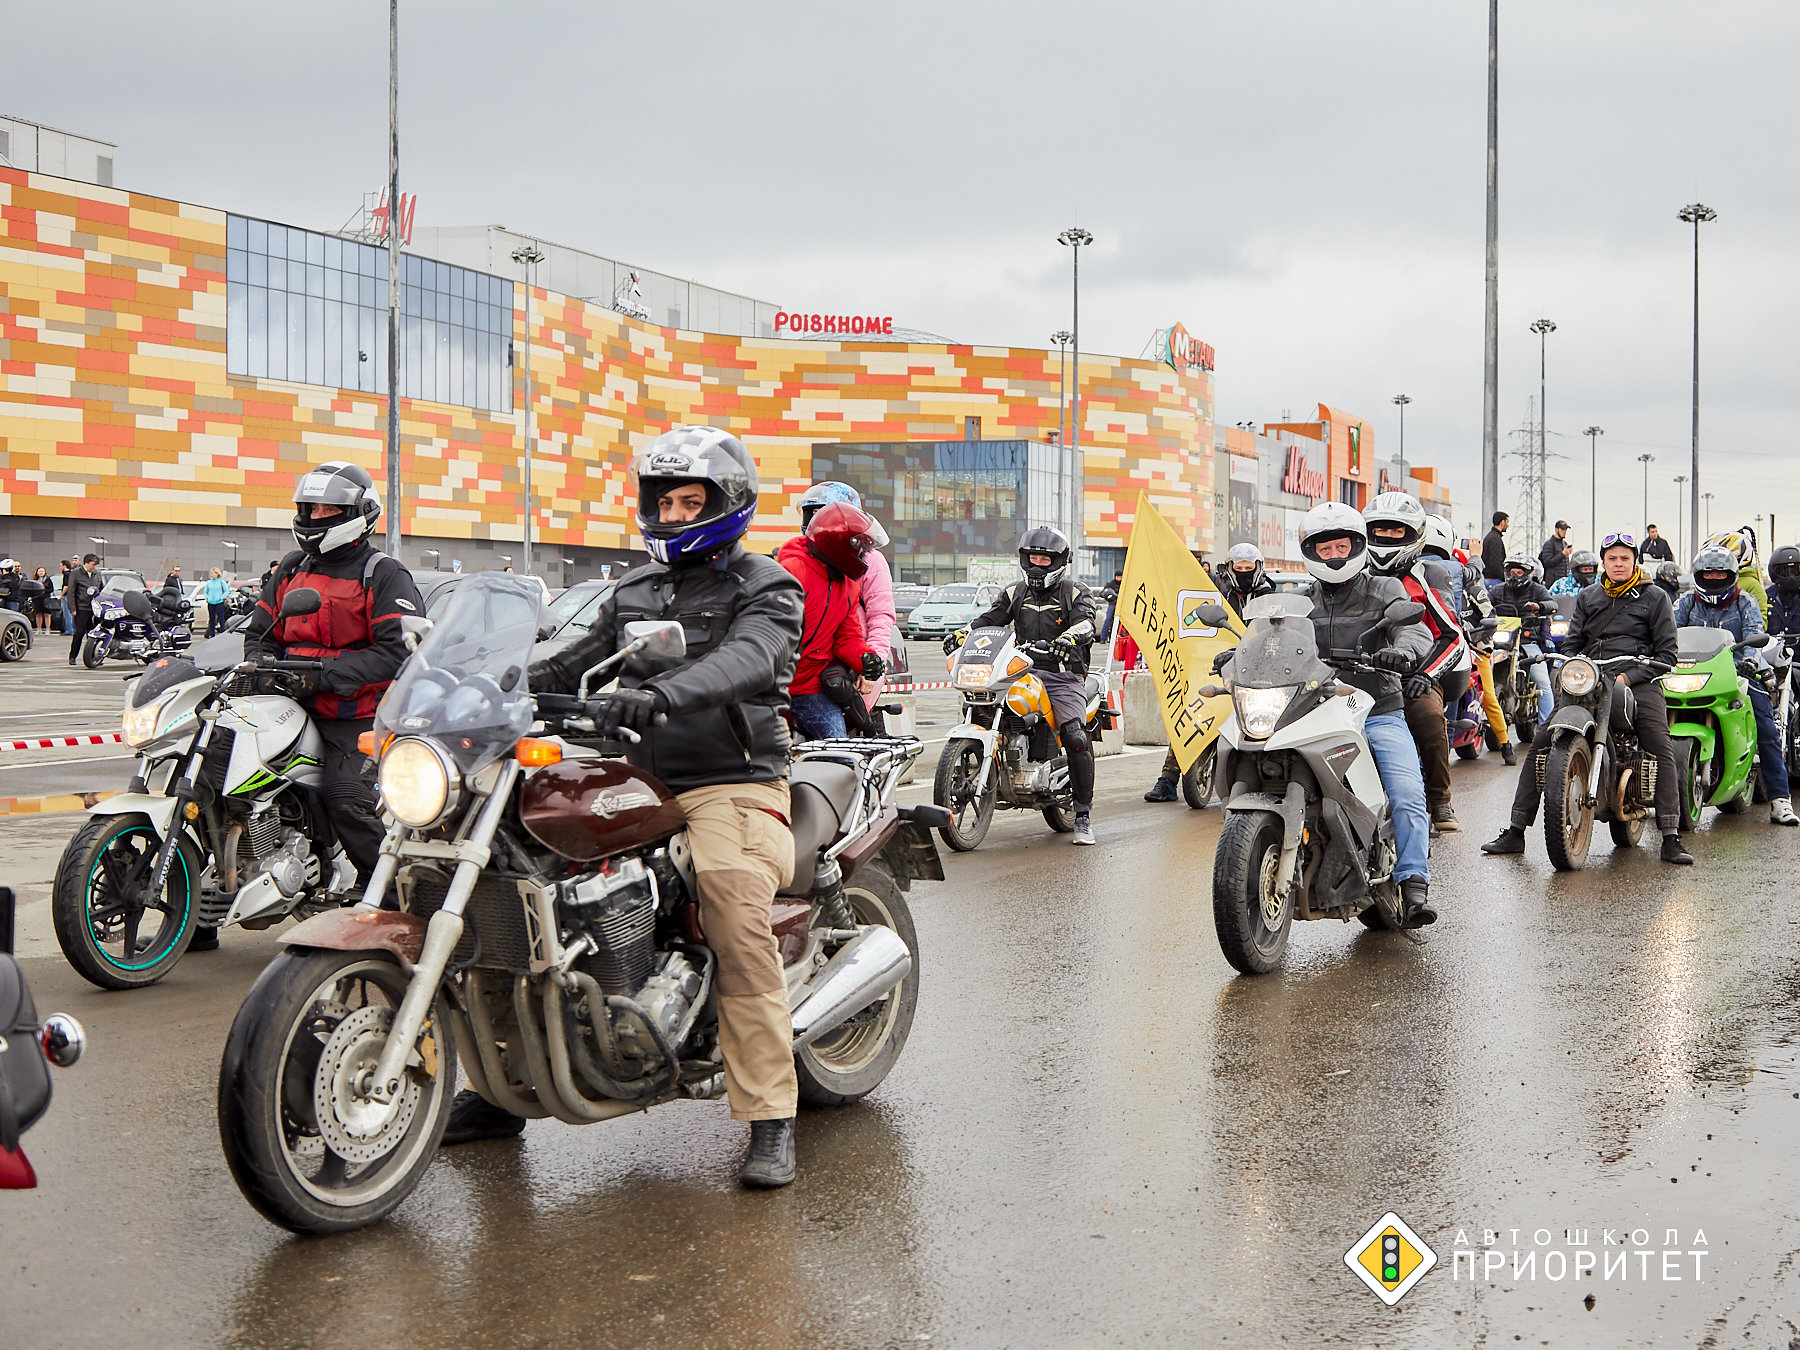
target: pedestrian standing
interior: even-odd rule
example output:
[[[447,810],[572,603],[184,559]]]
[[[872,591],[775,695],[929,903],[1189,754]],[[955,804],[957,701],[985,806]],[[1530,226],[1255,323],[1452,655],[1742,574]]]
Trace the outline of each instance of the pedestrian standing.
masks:
[[[43,566],[35,568],[33,577],[42,588],[33,601],[33,624],[36,629],[49,631],[51,627],[51,616],[58,604],[54,589],[54,583]]]
[[[65,634],[69,633],[73,626],[73,617],[70,600],[69,585],[73,572],[80,569],[80,559],[72,558],[62,562],[62,582],[59,588],[59,597],[61,604],[62,625],[60,631]]]
[[[210,570],[209,578],[204,584],[202,594],[208,608],[208,626],[206,636],[210,638],[225,628],[231,614],[227,601],[229,589],[219,568],[215,567]]]
[[[69,660],[71,667],[77,663],[84,638],[94,623],[92,603],[101,588],[102,582],[98,572],[99,557],[91,552],[83,556],[81,567],[71,571],[65,590],[65,599],[72,617],[70,628],[72,637]]]
[[[270,582],[275,576],[279,567],[279,560],[270,561],[268,568],[262,576],[258,586],[258,596],[267,589]]]
[[[1655,523],[1646,526],[1646,538],[1641,549],[1641,558],[1661,561],[1674,561],[1674,556],[1668,541],[1661,537]]]
[[[1544,572],[1543,584],[1551,586],[1570,572],[1570,557],[1573,548],[1566,538],[1570,527],[1565,520],[1557,520],[1551,537],[1545,540],[1540,550],[1539,560]]]
[[[1505,565],[1507,550],[1504,536],[1509,527],[1510,517],[1505,511],[1494,511],[1492,518],[1492,527],[1483,540],[1481,546],[1482,567],[1484,578],[1489,581],[1503,581],[1505,577]]]

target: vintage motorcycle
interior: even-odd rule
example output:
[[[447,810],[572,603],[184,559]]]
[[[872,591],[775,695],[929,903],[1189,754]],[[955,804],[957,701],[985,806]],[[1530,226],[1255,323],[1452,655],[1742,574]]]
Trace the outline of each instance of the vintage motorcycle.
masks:
[[[15,898],[12,889],[0,886],[0,1189],[32,1189],[37,1185],[36,1174],[22,1147],[21,1136],[47,1112],[53,1089],[47,1066],[70,1067],[82,1056],[87,1037],[79,1022],[65,1014],[55,1013],[40,1021],[22,968],[14,956]]]
[[[230,663],[201,669],[190,656],[163,656],[128,686],[123,723],[125,742],[139,752],[138,768],[126,792],[99,802],[65,848],[55,876],[51,908],[58,942],[73,968],[93,984],[112,990],[156,984],[183,958],[197,926],[266,928],[286,917],[341,903],[337,895],[353,885],[354,871],[334,839],[316,795],[322,784],[323,741],[304,708],[285,693],[255,691],[294,674],[321,670],[319,660],[242,660],[242,639],[234,635],[229,646],[219,637],[194,652],[229,651]],[[319,609],[318,591],[294,587],[283,600],[282,616],[297,617]],[[130,606],[148,605],[148,598],[135,591],[125,595]],[[161,792],[152,792],[150,781],[166,771]]]
[[[1540,691],[1531,674],[1531,665],[1545,658],[1533,657],[1523,650],[1525,641],[1524,619],[1514,616],[1497,616],[1495,629],[1491,638],[1491,662],[1497,700],[1512,729],[1512,738],[1522,744],[1529,744],[1543,710],[1539,708]],[[1488,749],[1499,749],[1499,740],[1490,730],[1487,741]]]
[[[1038,810],[1055,832],[1069,833],[1076,825],[1067,762],[1056,733],[1056,717],[1035,666],[1058,663],[1051,643],[1019,643],[1011,627],[974,628],[948,662],[953,684],[962,695],[963,721],[948,734],[935,774],[933,801],[949,813],[950,822],[939,829],[944,842],[959,853],[973,850],[985,839],[996,808]],[[1086,676],[1084,715],[1089,737],[1096,742],[1113,723],[1113,713],[1105,705],[1105,679],[1094,672]]]
[[[1769,645],[1768,633],[1757,633],[1735,644],[1728,630],[1702,626],[1678,628],[1677,668],[1660,677],[1674,749],[1684,831],[1697,827],[1703,808],[1710,805],[1729,815],[1748,811],[1759,780],[1756,770],[1757,730],[1754,709],[1749,699],[1749,681],[1763,677],[1757,661],[1743,657],[1746,651]]]
[[[442,1138],[459,1063],[471,1089],[515,1114],[583,1124],[725,1091],[712,954],[699,924],[692,859],[680,802],[648,771],[565,739],[594,734],[593,705],[582,696],[532,695],[526,677],[541,614],[539,587],[522,578],[482,573],[460,586],[383,699],[370,740],[389,832],[361,905],[317,916],[285,934],[286,949],[257,979],[235,1019],[222,1060],[217,1113],[224,1152],[241,1192],[270,1221],[300,1233],[344,1231],[384,1218],[417,1187]],[[909,1033],[917,995],[917,940],[903,890],[944,875],[929,830],[942,813],[893,804],[900,772],[923,748],[914,737],[810,741],[798,749],[791,773],[795,874],[771,913],[787,978],[801,1100],[816,1105],[845,1105],[871,1092],[893,1068]],[[671,661],[686,651],[678,621],[628,623],[625,648],[584,675],[583,689],[631,656]],[[380,907],[392,885],[399,908]]]
[[[1226,669],[1233,708],[1217,738],[1226,818],[1215,853],[1212,887],[1214,922],[1222,953],[1240,973],[1267,973],[1281,963],[1294,919],[1357,918],[1370,928],[1399,929],[1402,903],[1392,874],[1398,858],[1391,809],[1363,728],[1375,701],[1367,692],[1339,681],[1338,672],[1375,670],[1368,660],[1393,627],[1418,620],[1425,609],[1411,600],[1395,600],[1355,650],[1333,651],[1329,665],[1318,653],[1309,596],[1279,592],[1249,601],[1242,614],[1248,626]],[[1203,622],[1220,626],[1227,621],[1221,607],[1207,604],[1198,611]],[[1214,685],[1196,691],[1206,698],[1224,692]]]
[[[1595,820],[1607,821],[1615,848],[1635,847],[1643,836],[1646,820],[1654,819],[1654,800],[1658,766],[1654,757],[1642,753],[1632,722],[1636,699],[1629,686],[1613,678],[1634,665],[1658,674],[1668,671],[1666,663],[1631,655],[1603,658],[1558,655],[1548,658],[1557,669],[1558,704],[1548,719],[1553,738],[1546,754],[1531,756],[1523,771],[1540,773],[1546,848],[1553,867],[1561,872],[1585,867]]]
[[[138,661],[146,665],[157,658],[187,649],[192,644],[191,607],[184,602],[179,609],[160,604],[146,592],[133,589],[118,593],[103,591],[92,601],[95,623],[81,643],[80,658],[87,669],[99,669],[109,657]]]

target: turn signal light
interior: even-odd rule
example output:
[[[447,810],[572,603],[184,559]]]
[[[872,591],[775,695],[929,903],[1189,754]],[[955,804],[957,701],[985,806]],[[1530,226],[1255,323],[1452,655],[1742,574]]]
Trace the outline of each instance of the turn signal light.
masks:
[[[544,767],[559,763],[563,756],[562,746],[556,741],[527,737],[519,740],[515,747],[515,757],[520,766],[528,768]]]
[[[395,738],[391,732],[383,741],[378,751],[374,731],[370,730],[359,734],[357,745],[359,753],[372,758],[377,758]]]

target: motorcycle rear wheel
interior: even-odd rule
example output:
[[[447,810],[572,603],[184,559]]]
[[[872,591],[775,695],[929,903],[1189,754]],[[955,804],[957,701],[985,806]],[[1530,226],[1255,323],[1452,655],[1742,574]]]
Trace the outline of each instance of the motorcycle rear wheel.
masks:
[[[1243,974],[1264,974],[1278,967],[1285,953],[1293,917],[1292,893],[1284,901],[1276,901],[1273,892],[1283,840],[1282,819],[1266,811],[1236,812],[1228,815],[1216,848],[1213,881],[1213,913],[1221,951],[1231,965]]]
[[[1481,755],[1483,747],[1480,741],[1474,741],[1467,743],[1459,744],[1454,747],[1456,755],[1461,759],[1467,761],[1475,760]]]
[[[1592,766],[1593,748],[1580,736],[1566,738],[1550,750],[1546,767],[1543,803],[1546,847],[1553,866],[1558,871],[1579,870],[1586,865],[1594,821],[1594,810],[1585,805],[1587,782]]]
[[[1073,806],[1057,803],[1043,808],[1042,814],[1048,826],[1056,833],[1072,833],[1075,827],[1075,814]]]
[[[1186,805],[1195,810],[1204,810],[1210,803],[1214,792],[1217,762],[1217,742],[1215,739],[1181,777],[1181,788]]]
[[[813,1107],[839,1107],[861,1099],[884,1080],[904,1048],[914,1016],[919,980],[919,947],[912,916],[899,887],[881,863],[871,862],[858,869],[844,884],[845,897],[859,924],[880,924],[898,933],[912,954],[913,967],[906,977],[878,1003],[856,1015],[841,1027],[796,1053],[795,1062],[800,1102]]]
[[[933,802],[951,812],[952,824],[938,828],[940,835],[950,848],[959,852],[972,851],[982,842],[991,824],[995,808],[996,785],[991,773],[986,791],[978,798],[973,795],[973,785],[979,778],[983,764],[984,750],[978,742],[958,741],[946,746],[939,760],[934,777]]]
[[[1640,843],[1645,830],[1646,817],[1641,815],[1633,819],[1624,821],[1612,820],[1607,823],[1612,841],[1616,848],[1635,848]]]
[[[290,950],[272,960],[252,987],[234,1020],[219,1070],[218,1121],[222,1147],[234,1179],[247,1200],[264,1218],[295,1233],[314,1235],[352,1230],[383,1219],[409,1197],[433,1159],[447,1123],[457,1061],[443,998],[435,999],[393,1110],[385,1116],[347,1091],[360,1072],[372,1068],[409,980],[386,952]],[[321,1121],[319,1103],[326,1103],[331,1116]]]
[[[190,838],[179,841],[162,897],[151,901],[147,892],[162,842],[148,817],[141,815],[90,816],[65,847],[53,882],[52,917],[59,946],[75,971],[97,987],[116,990],[145,987],[163,979],[185,955],[197,923],[201,859]],[[146,936],[139,935],[140,926],[153,915],[157,926]]]

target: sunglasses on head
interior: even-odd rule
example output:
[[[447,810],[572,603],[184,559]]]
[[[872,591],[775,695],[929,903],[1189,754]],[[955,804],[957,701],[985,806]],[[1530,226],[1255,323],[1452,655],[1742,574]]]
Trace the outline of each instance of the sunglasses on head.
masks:
[[[1637,546],[1635,536],[1628,532],[1619,532],[1606,535],[1602,541],[1601,548],[1602,553],[1613,546],[1622,545],[1635,550]]]

